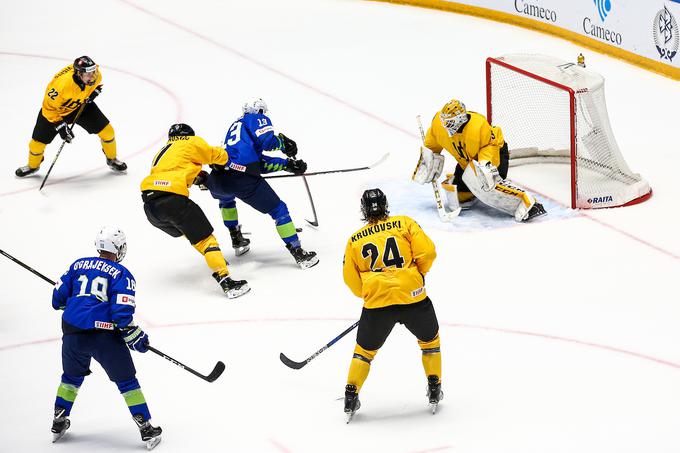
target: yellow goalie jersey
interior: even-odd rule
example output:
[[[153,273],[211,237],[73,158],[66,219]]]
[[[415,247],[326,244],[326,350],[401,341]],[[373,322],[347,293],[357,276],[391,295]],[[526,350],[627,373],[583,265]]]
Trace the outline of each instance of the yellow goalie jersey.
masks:
[[[211,146],[202,138],[197,136],[174,136],[169,138],[168,143],[153,157],[151,174],[143,180],[140,187],[142,191],[150,190],[170,192],[185,196],[189,195],[189,188],[204,165],[214,164],[225,165],[228,158],[226,151],[221,147]]]
[[[498,167],[500,163],[500,156],[499,151],[505,142],[500,128],[491,126],[483,115],[469,111],[470,118],[461,132],[457,132],[450,136],[440,120],[441,110],[435,114],[425,138],[425,146],[434,152],[440,153],[445,148],[456,160],[462,169],[466,168],[470,160],[485,161],[490,161],[494,166]]]
[[[351,236],[347,243],[344,256],[343,271],[344,281],[355,295],[364,299],[364,307],[370,309],[399,304],[409,304],[422,301],[426,296],[424,284],[424,276],[430,269],[436,256],[434,244],[417,223],[408,216],[390,216],[385,220],[369,224],[360,229]]]
[[[85,101],[102,81],[102,76],[98,64],[96,71],[97,76],[93,85],[78,84],[74,79],[74,70],[73,65],[69,65],[58,72],[46,88],[44,98],[42,105],[42,115],[49,121],[53,123],[63,122],[63,118],[81,107]]]

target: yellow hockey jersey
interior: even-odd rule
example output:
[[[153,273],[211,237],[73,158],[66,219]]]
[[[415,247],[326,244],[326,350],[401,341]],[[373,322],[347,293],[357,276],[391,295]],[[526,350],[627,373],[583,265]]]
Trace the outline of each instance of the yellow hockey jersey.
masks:
[[[46,88],[42,106],[42,115],[49,121],[53,123],[63,122],[63,118],[79,108],[102,81],[102,76],[98,64],[96,70],[97,76],[93,85],[78,84],[74,79],[74,72],[73,65],[69,65],[58,72]]]
[[[498,167],[500,163],[500,156],[499,151],[505,142],[500,128],[491,126],[483,115],[475,112],[468,111],[470,118],[461,132],[455,132],[451,138],[440,120],[440,111],[435,115],[425,137],[425,146],[434,152],[440,153],[444,148],[452,155],[463,169],[467,167],[470,160],[485,161],[490,161],[494,166]]]
[[[226,151],[221,147],[211,146],[202,138],[197,136],[175,136],[169,138],[168,143],[153,157],[151,172],[142,182],[140,186],[142,191],[150,190],[170,192],[185,196],[189,195],[189,188],[204,165],[214,164],[225,165],[228,158]]]
[[[435,245],[415,221],[407,216],[390,216],[385,220],[369,224],[360,229],[351,236],[346,245],[343,266],[343,276],[346,284],[356,296],[364,299],[364,307],[370,309],[399,304],[409,304],[422,301],[426,296],[424,284],[424,276],[430,269],[436,256]]]

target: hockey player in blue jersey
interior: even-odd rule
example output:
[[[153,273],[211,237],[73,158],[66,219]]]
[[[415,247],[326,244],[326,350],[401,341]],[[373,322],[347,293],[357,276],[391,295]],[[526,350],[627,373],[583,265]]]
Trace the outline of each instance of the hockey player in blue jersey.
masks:
[[[62,310],[62,360],[63,372],[57,393],[52,430],[54,443],[61,438],[70,426],[69,416],[79,389],[85,377],[91,373],[89,368],[92,357],[98,362],[117,386],[124,398],[148,450],[154,448],[161,440],[162,428],[151,426],[149,410],[139,384],[130,351],[147,352],[148,336],[132,321],[135,310],[135,281],[133,275],[119,262],[124,258],[127,248],[125,235],[119,228],[104,227],[100,230],[95,239],[95,246],[100,256],[75,260],[56,284],[53,292],[52,305],[55,310]]]
[[[197,183],[204,183],[210,191],[212,196],[218,200],[225,226],[229,229],[233,247],[237,256],[246,253],[249,249],[250,241],[243,236],[239,225],[235,199],[238,198],[260,212],[270,215],[275,222],[277,231],[298,265],[304,269],[314,266],[319,262],[316,253],[303,250],[294,225],[286,205],[278,196],[261,174],[283,170],[297,174],[303,174],[308,166],[303,160],[295,159],[297,152],[297,144],[282,133],[275,135],[271,121],[267,115],[267,104],[261,98],[243,105],[243,115],[231,125],[225,138],[225,147],[229,158],[224,168],[214,167],[209,176],[204,172],[197,179]],[[262,152],[282,151],[288,158],[268,156]]]

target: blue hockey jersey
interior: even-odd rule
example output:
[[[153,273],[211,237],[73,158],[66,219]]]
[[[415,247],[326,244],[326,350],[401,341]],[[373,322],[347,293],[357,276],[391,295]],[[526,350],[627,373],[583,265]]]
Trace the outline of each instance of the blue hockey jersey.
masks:
[[[246,113],[230,126],[224,141],[226,150],[229,158],[226,166],[232,170],[258,175],[262,173],[267,173],[282,170],[286,167],[287,159],[264,155],[262,151],[275,151],[284,149],[282,141],[275,133],[271,121],[266,115],[257,113]]]
[[[95,329],[111,330],[129,325],[132,321],[135,308],[135,280],[131,273],[123,266],[116,262],[96,257],[87,257],[76,260],[69,268],[55,285],[53,292],[52,305],[55,310],[65,310],[62,316],[64,333],[68,332]]]

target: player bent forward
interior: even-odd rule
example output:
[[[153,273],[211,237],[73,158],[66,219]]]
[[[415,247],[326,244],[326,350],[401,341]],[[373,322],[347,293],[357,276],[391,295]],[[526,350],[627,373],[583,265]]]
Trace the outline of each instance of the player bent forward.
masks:
[[[59,440],[70,426],[69,416],[76,397],[85,377],[91,373],[89,369],[92,357],[98,362],[117,386],[124,398],[144,441],[149,449],[154,448],[161,440],[162,428],[151,426],[151,415],[137,379],[134,364],[129,349],[145,353],[150,339],[132,320],[135,309],[135,280],[127,268],[120,264],[126,253],[127,248],[125,235],[120,229],[107,227],[100,229],[94,243],[100,257],[89,257],[76,260],[56,284],[53,292],[52,305],[55,310],[62,310],[62,357],[63,373],[56,397],[52,430],[54,443]]]
[[[422,351],[422,362],[427,378],[427,394],[433,414],[443,395],[441,388],[441,361],[439,327],[433,305],[425,291],[424,276],[430,269],[436,256],[434,244],[414,220],[406,216],[389,216],[387,198],[380,189],[371,189],[364,192],[361,201],[361,208],[366,225],[353,234],[348,241],[344,255],[343,274],[345,282],[356,296],[365,299],[358,327],[357,341],[350,367],[345,392],[345,416],[348,423],[360,406],[358,394],[369,373],[371,362],[384,343],[396,323],[401,323],[415,336]]]
[[[237,298],[251,290],[245,280],[233,280],[229,275],[227,263],[213,234],[213,227],[199,206],[189,198],[189,188],[194,182],[204,164],[213,164],[224,165],[229,157],[223,148],[211,146],[202,138],[195,135],[194,130],[186,124],[179,123],[171,126],[168,133],[168,142],[153,158],[151,172],[141,183],[141,188],[145,214],[152,225],[173,237],[185,236],[196,250],[203,255],[206,262],[213,272],[212,276],[218,283],[228,298]]]
[[[19,168],[15,171],[16,177],[25,177],[38,171],[41,163],[44,159],[44,150],[53,140],[58,133],[62,139],[69,143],[74,139],[72,124],[80,109],[84,105],[82,113],[76,122],[90,134],[98,134],[107,164],[115,172],[124,172],[128,166],[117,159],[117,154],[114,130],[109,121],[94,102],[95,98],[102,92],[102,77],[99,68],[89,56],[83,56],[76,59],[73,64],[64,68],[57,73],[46,88],[41,110],[38,115],[29,146],[28,165]]]
[[[483,116],[475,112],[467,111],[464,104],[453,98],[434,117],[426,134],[419,162],[412,179],[421,184],[435,182],[441,174],[444,163],[444,157],[441,153],[444,148],[456,159],[457,163],[454,174],[447,176],[442,185],[449,209],[454,212],[463,204],[473,201],[475,197],[487,205],[508,214],[513,215],[517,222],[526,221],[546,213],[545,209],[533,196],[509,183],[506,179],[509,165],[509,153],[500,128],[491,126]]]

